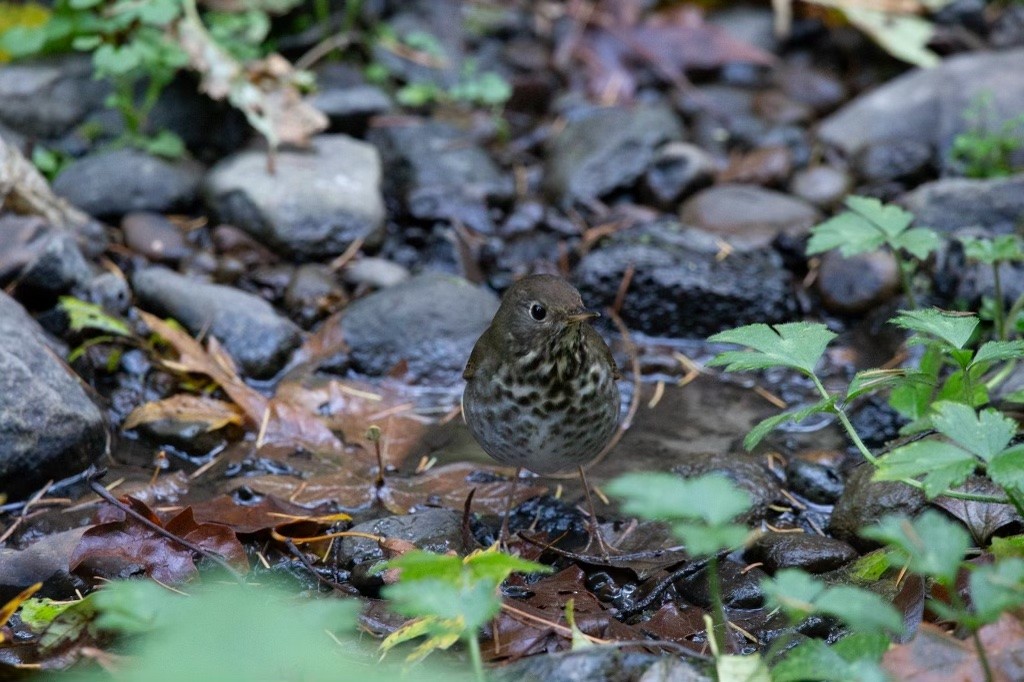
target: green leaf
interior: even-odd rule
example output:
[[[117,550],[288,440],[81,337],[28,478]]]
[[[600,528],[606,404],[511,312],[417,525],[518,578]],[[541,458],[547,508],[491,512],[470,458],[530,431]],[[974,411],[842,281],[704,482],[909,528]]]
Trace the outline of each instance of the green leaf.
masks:
[[[665,473],[628,473],[613,480],[604,488],[606,493],[624,500],[622,507],[624,512],[653,520],[674,520],[703,521],[710,524],[720,524],[728,522],[749,509],[751,503],[750,496],[744,491],[739,489],[725,476],[713,473],[687,480],[676,475]]]
[[[988,464],[987,471],[990,478],[997,484],[1018,494],[1024,493],[1024,444],[1014,446],[995,455]]]
[[[150,154],[170,159],[177,159],[182,157],[185,152],[185,145],[181,138],[176,134],[167,130],[162,130],[153,137],[145,140],[142,146],[144,150]]]
[[[810,615],[823,614],[835,617],[843,621],[854,631],[875,632],[881,629],[896,633],[903,632],[903,619],[893,606],[874,593],[864,589],[846,585],[832,587],[797,569],[782,569],[777,572],[775,577],[762,582],[762,587],[771,606],[781,608],[793,622],[798,622]]]
[[[858,215],[848,212],[837,215],[812,228],[806,251],[809,256],[837,249],[846,257],[877,250],[886,243],[886,235],[869,221]]]
[[[880,633],[852,633],[830,646],[818,639],[809,639],[802,642],[787,653],[784,659],[772,668],[772,682],[803,682],[807,680],[820,680],[828,682],[848,682],[853,679],[862,682],[887,682],[889,678],[876,663],[890,644],[888,637]]]
[[[1024,259],[1024,251],[1022,247],[1020,238],[1016,235],[999,235],[993,239],[969,237],[959,238],[964,247],[964,253],[968,259],[991,265],[1001,262],[1010,262]]]
[[[967,450],[988,461],[998,453],[1003,451],[1017,432],[1017,423],[994,409],[986,409],[977,414],[973,408],[961,403],[939,402],[934,405],[936,413],[932,420],[935,427],[941,433]]]
[[[892,238],[889,242],[893,248],[905,250],[918,260],[923,261],[932,253],[938,250],[942,243],[941,237],[933,230],[926,228],[912,228],[901,234]]]
[[[901,327],[923,334],[934,336],[944,341],[955,348],[960,349],[964,348],[971,338],[978,324],[979,320],[975,315],[942,311],[934,309],[903,311],[890,322]]]
[[[829,343],[836,335],[823,324],[802,322],[774,325],[754,324],[722,332],[709,337],[709,341],[716,343],[730,343],[748,347],[752,351],[725,351],[711,360],[709,366],[725,366],[727,371],[744,371],[777,367],[789,367],[811,375]]]
[[[917,379],[896,387],[892,391],[889,402],[890,406],[903,416],[913,422],[920,420],[928,414],[935,388],[938,381],[938,376],[943,364],[943,355],[938,345],[933,345],[926,348],[925,352],[921,359]]]
[[[549,566],[545,565],[493,550],[488,550],[479,553],[475,553],[466,558],[464,562],[466,569],[474,579],[489,581],[493,586],[498,586],[513,573],[550,573],[554,570]]]
[[[1024,605],[1024,560],[1013,558],[1000,560],[991,565],[980,566],[971,574],[969,580],[971,599],[974,612],[983,623],[995,622],[1004,612],[1013,610]]]
[[[748,451],[752,450],[771,432],[783,424],[792,422],[797,424],[813,414],[833,412],[836,398],[831,396],[829,399],[800,408],[786,411],[763,420],[753,427],[744,440],[744,446]]]
[[[462,557],[445,555],[419,550],[413,550],[405,553],[380,565],[380,570],[394,568],[401,569],[401,581],[406,582],[413,582],[421,580],[442,580],[454,585],[458,583],[463,571],[464,563]]]
[[[119,336],[130,337],[132,332],[129,326],[124,322],[108,314],[98,305],[86,302],[71,296],[64,296],[59,298],[59,306],[68,316],[70,329],[74,331],[95,330]]]
[[[879,465],[873,476],[874,481],[895,481],[907,478],[915,478],[923,475],[924,490],[929,499],[936,497],[951,487],[961,483],[974,471],[978,463],[976,458],[970,453],[952,444],[930,439],[917,441],[895,449],[880,460]]]
[[[758,653],[748,655],[730,654],[722,654],[715,657],[716,678],[723,681],[727,680],[735,682],[772,682],[772,677],[768,668],[764,661]]]
[[[912,521],[904,516],[887,516],[874,526],[861,530],[861,535],[887,544],[893,548],[908,565],[910,571],[939,580],[944,586],[952,585],[970,543],[968,532],[959,524],[948,520],[936,510],[926,510],[917,518]]]
[[[468,631],[472,631],[485,624],[499,612],[501,603],[494,587],[485,580],[464,586],[456,586],[444,580],[417,580],[407,582],[401,581],[397,584],[386,586],[381,590],[382,595],[392,601],[392,606],[397,612],[411,616],[431,616],[444,619],[462,619]]]
[[[688,552],[695,556],[706,556],[714,554],[722,550],[732,549],[742,546],[750,535],[750,531],[743,525],[730,524],[709,526],[683,522],[672,523],[672,528],[675,533],[683,542]]]
[[[869,221],[888,237],[892,237],[903,233],[913,221],[913,214],[894,204],[884,204],[877,198],[854,195],[849,195],[844,202],[849,210]]]
[[[442,95],[440,88],[432,83],[410,83],[398,90],[396,94],[396,99],[400,105],[410,107],[421,107],[439,100]]]
[[[872,369],[861,371],[856,374],[848,387],[845,402],[848,403],[863,395],[889,387],[898,389],[912,384],[926,388],[930,394],[934,385],[931,376],[924,372],[901,368],[891,369]]]
[[[977,351],[972,359],[971,366],[986,363],[996,362],[1013,359],[1018,359],[1024,357],[1024,341],[1017,340],[1015,341],[989,341],[983,344]]]
[[[1024,558],[1024,535],[1016,535],[1008,537],[996,537],[992,538],[989,550],[998,560],[1010,557]]]
[[[86,35],[84,36],[78,36],[73,39],[72,46],[75,50],[84,51],[90,51],[96,49],[102,42],[102,38],[97,35]]]

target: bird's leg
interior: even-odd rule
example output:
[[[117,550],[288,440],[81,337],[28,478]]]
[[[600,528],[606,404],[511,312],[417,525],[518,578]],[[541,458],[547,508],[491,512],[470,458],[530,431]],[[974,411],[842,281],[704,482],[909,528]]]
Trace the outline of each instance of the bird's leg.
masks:
[[[513,504],[515,493],[523,467],[518,467],[509,490],[507,498],[501,527],[499,535],[499,548],[507,548],[509,537],[509,519]]]
[[[610,553],[609,548],[606,544],[603,538],[598,524],[597,515],[591,492],[585,473],[582,465],[578,467],[579,475],[584,489],[590,518],[589,523],[590,539],[588,543],[588,548],[596,538],[602,557],[607,558]]]

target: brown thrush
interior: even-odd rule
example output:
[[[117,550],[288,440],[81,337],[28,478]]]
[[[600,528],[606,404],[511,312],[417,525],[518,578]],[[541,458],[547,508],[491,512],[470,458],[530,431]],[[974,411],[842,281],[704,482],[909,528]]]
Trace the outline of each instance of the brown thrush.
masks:
[[[579,292],[562,278],[549,275],[532,275],[515,282],[506,293],[492,323],[476,343],[463,374],[467,382],[463,397],[463,414],[474,437],[491,457],[502,463],[544,475],[577,468],[590,504],[592,536],[605,548],[596,525],[596,518],[583,467],[598,455],[611,438],[617,426],[621,399],[616,381],[620,376],[608,346],[588,322],[600,315],[583,307]],[[511,490],[501,531],[501,541],[507,540]]]

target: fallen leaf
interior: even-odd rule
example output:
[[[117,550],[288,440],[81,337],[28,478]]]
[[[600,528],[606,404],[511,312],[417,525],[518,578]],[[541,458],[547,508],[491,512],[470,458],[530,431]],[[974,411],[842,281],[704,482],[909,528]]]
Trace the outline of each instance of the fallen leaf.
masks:
[[[125,431],[143,424],[164,421],[171,421],[203,424],[206,432],[215,431],[231,424],[241,426],[244,422],[241,412],[235,405],[208,397],[181,393],[165,399],[146,403],[134,409],[126,418],[122,427]]]
[[[905,682],[945,682],[949,680],[982,680],[986,678],[975,648],[971,642],[957,639],[934,624],[923,623],[916,637],[911,642],[891,647],[883,657],[882,667],[896,678]],[[1005,613],[997,622],[983,627],[978,632],[995,682],[1011,682],[1024,679],[1024,624],[1010,613]]]
[[[300,520],[313,519],[328,511],[328,508],[316,509],[304,507],[271,495],[261,496],[257,501],[242,504],[230,495],[220,495],[192,505],[193,516],[198,523],[216,523],[229,527],[237,533],[244,534],[253,534],[270,530]]]
[[[1010,524],[1024,522],[1011,504],[997,504],[944,497],[938,497],[933,503],[961,521],[971,533],[978,546],[986,546],[989,540],[997,531]],[[1002,490],[986,478],[972,475],[960,489],[965,492],[991,495],[1001,494]]]

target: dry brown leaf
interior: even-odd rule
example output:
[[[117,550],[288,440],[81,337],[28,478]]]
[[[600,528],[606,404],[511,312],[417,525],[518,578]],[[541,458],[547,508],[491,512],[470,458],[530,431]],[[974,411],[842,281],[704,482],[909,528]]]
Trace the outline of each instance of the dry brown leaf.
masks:
[[[923,623],[916,637],[909,643],[891,647],[883,657],[882,667],[896,678],[909,682],[945,682],[951,680],[983,680],[985,676],[975,648],[971,642],[957,639],[934,624]],[[1010,613],[1004,613],[999,621],[981,628],[978,634],[992,672],[993,682],[1011,682],[1024,679],[1024,624]]]
[[[178,394],[165,399],[146,403],[134,409],[127,417],[123,425],[124,430],[132,429],[142,424],[166,420],[204,424],[206,432],[215,431],[231,424],[241,426],[244,422],[241,412],[234,404],[204,396],[197,396],[189,394]]]

